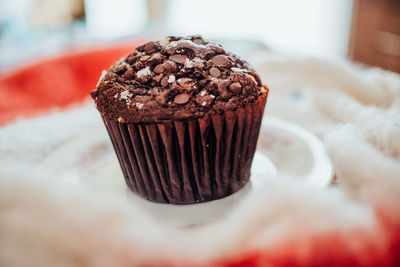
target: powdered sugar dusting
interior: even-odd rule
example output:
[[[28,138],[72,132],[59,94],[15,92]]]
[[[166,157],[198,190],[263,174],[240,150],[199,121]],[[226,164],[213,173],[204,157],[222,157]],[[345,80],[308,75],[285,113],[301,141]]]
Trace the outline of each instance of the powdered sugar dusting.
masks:
[[[175,81],[175,76],[174,75],[170,75],[168,79],[168,83],[171,83]]]
[[[150,69],[151,68],[147,67],[143,69],[142,69],[137,72],[137,77],[140,78],[144,76],[152,74],[151,73]]]
[[[169,40],[171,40],[167,37],[160,40],[160,45],[165,48],[169,43]]]
[[[136,103],[135,105],[139,110],[143,108],[142,107],[145,105],[142,103]]]
[[[101,75],[96,85],[97,88],[107,73],[107,71],[105,70],[103,70]]]
[[[191,68],[195,66],[195,63],[201,64],[204,63],[204,60],[198,57],[194,58],[193,60],[190,60],[188,57],[185,62],[185,67],[187,68]]]
[[[122,99],[126,101],[127,105],[130,105],[131,103],[131,98],[133,95],[132,93],[127,90],[126,90],[120,93],[120,100],[122,100]]]
[[[178,45],[179,41],[174,41],[169,43],[168,43],[165,48],[167,49],[175,47]]]
[[[235,67],[232,67],[231,70],[235,72],[248,72],[248,70]]]
[[[193,63],[188,57],[185,62],[185,67],[188,68],[192,68],[193,67]]]
[[[129,63],[128,65],[125,61],[121,61],[120,64],[121,66],[125,66],[129,67]]]
[[[197,44],[192,41],[188,39],[179,39],[181,40],[170,42],[166,47],[166,49],[177,47],[180,44],[187,44],[193,47],[204,49],[208,46],[200,44]]]

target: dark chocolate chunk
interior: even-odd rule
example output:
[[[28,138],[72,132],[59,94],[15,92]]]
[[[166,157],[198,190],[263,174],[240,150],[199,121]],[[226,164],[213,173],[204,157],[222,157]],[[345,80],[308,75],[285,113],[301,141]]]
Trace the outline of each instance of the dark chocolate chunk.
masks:
[[[124,74],[127,69],[127,66],[125,65],[121,65],[116,68],[116,73],[120,75]]]
[[[242,85],[240,83],[236,82],[229,85],[229,87],[230,91],[236,94],[240,94],[242,91]]]
[[[132,68],[128,68],[127,70],[123,75],[123,77],[129,79],[133,79],[135,76],[135,72]]]
[[[125,60],[127,63],[131,65],[135,63],[138,59],[138,57],[133,54],[130,54]]]
[[[144,47],[144,52],[147,54],[151,54],[155,52],[156,51],[156,47],[157,47],[155,43],[153,42],[148,42]]]
[[[166,87],[167,87],[169,83],[168,82],[169,76],[164,76],[166,77],[162,78],[160,84],[161,82],[161,86]]]
[[[154,72],[159,74],[163,72],[164,70],[163,64],[159,64],[154,68]]]
[[[180,94],[176,96],[175,95],[174,102],[176,104],[184,104],[188,102],[190,98],[190,94],[185,93],[181,93],[183,94]]]
[[[188,58],[186,55],[176,54],[171,56],[170,55],[169,59],[177,63],[184,64]]]
[[[210,68],[209,72],[211,76],[216,77],[216,78],[220,76],[221,73],[218,68],[214,67]]]
[[[154,76],[153,79],[155,82],[160,83],[161,79],[163,78],[163,74],[161,74]]]
[[[166,71],[171,72],[176,72],[178,68],[175,62],[170,60],[167,60],[164,64],[163,66]]]
[[[207,60],[211,59],[215,54],[216,53],[215,51],[211,49],[208,49],[204,51],[204,58]]]
[[[228,56],[224,55],[217,55],[213,57],[212,56],[211,60],[215,65],[223,67],[228,65],[229,64],[229,60]]]
[[[197,36],[193,38],[192,41],[196,44],[200,45],[204,45],[206,44],[204,40],[199,36]]]
[[[219,80],[217,83],[218,87],[218,91],[221,99],[228,99],[230,96],[230,94],[227,88],[230,83],[229,81],[225,80]]]

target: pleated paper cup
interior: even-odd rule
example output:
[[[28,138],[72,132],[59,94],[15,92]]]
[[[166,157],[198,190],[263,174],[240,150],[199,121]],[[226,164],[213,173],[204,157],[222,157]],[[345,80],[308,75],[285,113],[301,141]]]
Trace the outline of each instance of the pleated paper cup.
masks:
[[[268,92],[264,92],[256,101],[236,110],[185,121],[172,120],[159,123],[123,123],[102,116],[108,132],[120,163],[127,184],[133,192],[148,200],[162,203],[185,204],[215,200],[232,194],[240,189],[248,182],[250,175],[250,169],[255,150]]]

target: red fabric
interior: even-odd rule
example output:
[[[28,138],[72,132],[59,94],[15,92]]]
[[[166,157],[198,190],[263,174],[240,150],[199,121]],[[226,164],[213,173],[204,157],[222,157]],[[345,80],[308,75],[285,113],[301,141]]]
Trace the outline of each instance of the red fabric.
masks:
[[[138,44],[133,44],[123,45],[79,52],[70,52],[61,56],[41,61],[18,69],[7,74],[0,74],[0,125],[10,122],[19,117],[30,117],[44,112],[55,107],[64,107],[88,97],[89,92],[94,89],[101,74],[102,70],[107,69],[117,60],[121,57],[131,52]]]

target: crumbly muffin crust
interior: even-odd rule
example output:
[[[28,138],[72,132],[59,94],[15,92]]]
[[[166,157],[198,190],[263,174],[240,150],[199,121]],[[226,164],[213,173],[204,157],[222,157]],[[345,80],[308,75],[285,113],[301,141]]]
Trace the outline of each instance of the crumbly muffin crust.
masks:
[[[103,73],[96,89],[91,94],[95,101],[98,109],[105,117],[128,123],[143,123],[160,122],[168,120],[183,120],[202,117],[213,114],[220,114],[228,110],[234,110],[255,101],[264,89],[256,72],[244,61],[238,57],[226,51],[218,44],[205,40],[199,36],[177,37],[170,36],[158,41],[152,41],[139,46],[130,54],[113,65],[108,71]]]

